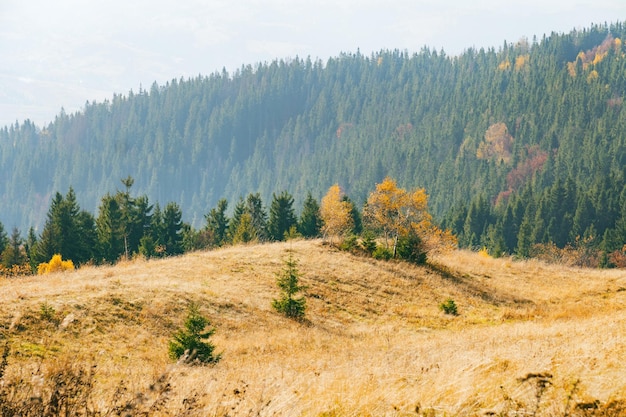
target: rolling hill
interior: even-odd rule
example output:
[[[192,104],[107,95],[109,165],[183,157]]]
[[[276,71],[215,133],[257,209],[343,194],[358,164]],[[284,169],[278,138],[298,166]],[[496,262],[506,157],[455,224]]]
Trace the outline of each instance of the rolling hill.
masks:
[[[84,405],[73,410],[117,414],[242,416],[247,415],[358,416],[367,415],[481,415],[525,412],[537,415],[620,415],[626,411],[626,274],[618,270],[590,270],[543,264],[537,260],[516,261],[461,251],[433,255],[426,267],[353,256],[317,241],[301,241],[230,247],[159,260],[132,260],[112,266],[87,266],[73,272],[0,280],[0,343],[10,347],[0,390],[6,404],[26,404],[38,395],[46,404],[54,392],[85,399]],[[189,302],[195,302],[217,331],[211,339],[223,356],[216,365],[194,367],[170,362],[166,347],[173,332],[182,325]],[[306,322],[302,323],[284,318],[271,309],[271,300],[279,295],[275,280],[290,250],[297,262],[301,283],[307,286]],[[438,306],[448,298],[457,303],[459,316],[445,315]],[[72,382],[82,388],[72,392]]]

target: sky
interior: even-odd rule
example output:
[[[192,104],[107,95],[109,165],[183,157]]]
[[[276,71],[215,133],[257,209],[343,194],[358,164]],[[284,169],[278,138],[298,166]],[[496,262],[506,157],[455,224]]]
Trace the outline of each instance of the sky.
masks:
[[[243,65],[297,57],[326,60],[343,52],[360,52],[366,55],[385,49],[395,49],[418,52],[425,46],[457,55],[470,47],[499,47],[505,42],[515,42],[524,37],[529,39],[588,27],[593,23],[626,21],[626,0],[265,0],[0,0],[0,127],[29,119],[41,127],[54,120],[62,108],[68,113],[81,110],[87,102],[109,100],[114,93],[123,94],[151,86],[156,81],[160,86],[175,78],[207,75],[226,68],[230,73]]]

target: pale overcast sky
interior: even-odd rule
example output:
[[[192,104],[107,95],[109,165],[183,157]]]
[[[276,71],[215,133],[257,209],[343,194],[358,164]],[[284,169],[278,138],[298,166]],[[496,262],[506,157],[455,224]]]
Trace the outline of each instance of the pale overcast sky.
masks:
[[[572,29],[588,27],[592,23],[626,21],[626,0],[271,0],[0,0],[0,126],[29,118],[39,125],[52,121],[63,106],[68,113],[79,110],[87,100],[101,101],[117,93],[126,94],[130,89],[149,88],[154,81],[163,84],[173,78],[206,75],[224,68],[231,71],[243,65],[299,56],[325,60],[342,52],[354,52],[358,49],[366,55],[382,49],[398,49],[416,53],[424,46],[445,50],[450,55],[455,55],[470,47],[499,47],[505,41],[514,42],[524,36],[530,39],[554,32],[568,32]]]

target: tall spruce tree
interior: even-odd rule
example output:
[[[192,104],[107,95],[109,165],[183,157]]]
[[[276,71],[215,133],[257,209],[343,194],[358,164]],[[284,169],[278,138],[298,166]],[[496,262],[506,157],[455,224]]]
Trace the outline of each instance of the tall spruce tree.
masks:
[[[61,193],[56,192],[51,202],[44,227],[38,240],[35,252],[35,263],[47,262],[56,254],[60,254],[62,245],[62,237],[58,219],[58,214],[63,203],[63,197]]]
[[[8,240],[8,243],[5,248],[1,253],[1,261],[2,265],[6,268],[10,268],[15,265],[22,265],[26,263],[27,259],[26,253],[23,246],[23,240],[21,237],[20,231],[15,227],[12,231],[11,235]]]
[[[99,209],[99,214],[96,220],[98,240],[98,246],[99,258],[107,262],[116,262],[126,251],[124,235],[124,229],[123,216],[117,199],[107,193],[102,199]]]
[[[230,241],[234,243],[234,237],[237,233],[241,220],[242,216],[246,213],[246,207],[244,199],[240,197],[236,205],[235,205],[232,218],[230,220],[228,230],[228,237]]]
[[[313,238],[321,236],[322,219],[320,213],[320,207],[317,201],[312,196],[311,192],[308,192],[305,200],[304,201],[302,210],[298,224],[298,230],[300,234],[306,238]]]
[[[249,212],[244,212],[237,223],[237,227],[232,237],[232,243],[234,244],[247,243],[259,240],[254,225],[253,227],[252,218]]]
[[[78,235],[78,245],[74,256],[76,266],[94,259],[97,257],[98,238],[95,218],[92,214],[85,210],[81,210],[76,217],[76,224],[79,232]]]
[[[36,245],[35,260],[38,263],[49,261],[53,255],[60,254],[63,259],[71,260],[78,265],[91,259],[93,255],[92,249],[94,234],[92,218],[88,212],[82,212],[78,204],[74,190],[71,186],[65,197],[57,192],[52,200],[41,236]]]
[[[229,219],[226,215],[226,212],[228,205],[227,199],[220,199],[218,202],[216,207],[211,209],[209,213],[205,215],[206,223],[206,229],[211,232],[213,242],[212,243],[213,246],[221,246],[226,243],[228,236]]]
[[[291,228],[297,226],[297,221],[293,207],[294,199],[286,190],[277,195],[274,192],[270,210],[270,215],[268,223],[268,229],[270,238],[275,241],[280,241],[285,240],[285,236]]]
[[[0,221],[0,253],[2,253],[9,243],[9,240],[3,224]]]
[[[257,239],[262,242],[268,240],[267,218],[267,214],[261,198],[260,193],[250,193],[246,200],[246,211],[250,216],[252,227],[254,228]]]
[[[176,202],[169,202],[166,206],[163,212],[163,223],[162,236],[158,239],[165,247],[165,254],[169,256],[177,255],[183,253],[183,238],[182,231],[183,227],[182,218],[182,211]]]

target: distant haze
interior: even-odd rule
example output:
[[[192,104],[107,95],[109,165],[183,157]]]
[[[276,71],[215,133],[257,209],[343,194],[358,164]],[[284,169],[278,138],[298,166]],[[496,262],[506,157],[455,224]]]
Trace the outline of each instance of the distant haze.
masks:
[[[162,84],[174,78],[206,75],[224,68],[231,72],[244,65],[298,56],[325,60],[342,52],[360,52],[367,55],[382,49],[398,49],[416,53],[425,45],[455,56],[470,47],[499,47],[504,41],[514,42],[525,36],[530,40],[555,32],[567,32],[574,28],[587,27],[592,23],[616,22],[626,19],[626,3],[622,0],[510,0],[480,0],[469,2],[465,0],[323,0],[312,2],[301,0],[230,1],[112,0],[105,2],[87,2],[79,0],[1,0],[0,6],[0,126],[29,119],[40,125],[53,121],[62,108],[68,113],[80,110],[87,100],[103,101],[116,93],[126,94],[130,89],[149,88],[153,81]]]

